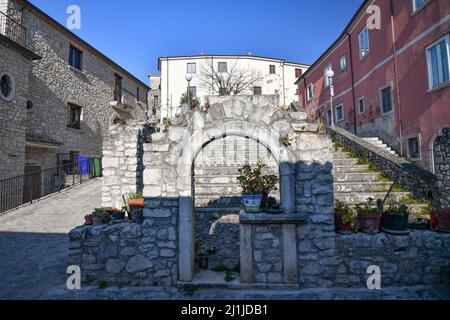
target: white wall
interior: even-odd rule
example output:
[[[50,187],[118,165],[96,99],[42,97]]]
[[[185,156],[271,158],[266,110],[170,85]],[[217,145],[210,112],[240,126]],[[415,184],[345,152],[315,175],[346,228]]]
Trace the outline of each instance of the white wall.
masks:
[[[197,69],[197,73],[193,75],[191,86],[197,87],[197,96],[203,104],[205,96],[215,94],[210,88],[206,88],[199,79],[200,70],[206,67],[212,60],[216,70],[219,62],[227,62],[228,70],[237,62],[238,69],[250,69],[260,73],[263,78],[260,82],[254,85],[262,87],[262,95],[279,93],[280,97],[280,101],[281,105],[288,105],[294,101],[298,101],[298,97],[296,93],[297,86],[294,84],[297,79],[295,76],[295,68],[302,69],[304,73],[307,69],[307,65],[287,63],[282,60],[269,59],[250,56],[196,56],[198,57],[165,58],[161,58],[160,62],[161,80],[161,96],[162,116],[167,117],[168,115],[173,116],[178,112],[182,94],[187,91],[187,82],[185,78],[188,63],[196,63]],[[275,65],[275,74],[270,74],[270,65]],[[244,94],[253,94],[253,88],[252,88]]]

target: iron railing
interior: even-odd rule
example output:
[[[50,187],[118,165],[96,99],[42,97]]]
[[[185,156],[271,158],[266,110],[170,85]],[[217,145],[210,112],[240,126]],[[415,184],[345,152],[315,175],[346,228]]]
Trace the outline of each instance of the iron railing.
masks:
[[[88,160],[79,161],[75,163],[66,163],[57,167],[44,170],[26,173],[25,175],[10,178],[0,181],[0,213],[8,211],[27,203],[32,203],[36,200],[54,193],[60,192],[64,189],[83,183],[90,179],[94,178],[93,169],[89,158]]]
[[[6,14],[0,11],[0,34],[1,34],[14,41],[24,47],[26,47],[26,28],[18,22]]]
[[[147,99],[146,94],[145,92],[141,92],[138,98],[136,93],[135,94],[123,88],[115,88],[114,90],[113,97],[114,101],[120,102],[121,104],[129,106],[134,106],[138,104],[148,105],[147,104]]]

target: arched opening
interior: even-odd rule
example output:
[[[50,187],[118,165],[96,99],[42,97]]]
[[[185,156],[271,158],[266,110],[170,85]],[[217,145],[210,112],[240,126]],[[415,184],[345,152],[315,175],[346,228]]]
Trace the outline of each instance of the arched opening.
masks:
[[[218,124],[216,127],[205,130],[200,130],[196,132],[187,140],[183,143],[184,147],[179,154],[180,155],[177,166],[177,184],[179,191],[179,244],[180,248],[179,253],[179,280],[186,282],[190,282],[194,279],[196,265],[195,262],[195,227],[194,184],[192,183],[193,171],[193,164],[199,153],[212,141],[228,136],[248,137],[256,141],[270,150],[278,165],[280,176],[280,185],[279,192],[281,205],[286,213],[290,214],[295,212],[295,170],[296,156],[284,146],[279,144],[279,136],[274,134],[266,128],[253,123],[238,120]]]
[[[223,278],[232,271],[237,279],[240,265],[240,250],[239,217],[241,189],[237,180],[239,174],[238,170],[246,164],[255,165],[259,159],[268,165],[264,173],[280,176],[277,160],[270,149],[258,141],[247,136],[233,135],[223,135],[206,143],[195,158],[192,164],[192,182],[193,190],[195,238],[196,248],[196,273],[209,274],[209,278],[216,278],[220,282]],[[271,204],[280,203],[279,183],[276,189],[268,196]]]

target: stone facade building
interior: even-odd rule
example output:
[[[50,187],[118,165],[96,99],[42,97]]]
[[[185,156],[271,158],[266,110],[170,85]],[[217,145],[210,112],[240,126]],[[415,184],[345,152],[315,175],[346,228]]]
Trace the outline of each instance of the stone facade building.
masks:
[[[0,180],[75,162],[78,156],[101,156],[103,139],[112,123],[143,122],[147,121],[149,87],[131,74],[27,1],[17,0],[0,0],[0,74],[2,81],[2,94],[0,98],[0,164]],[[45,193],[42,188],[38,193]]]

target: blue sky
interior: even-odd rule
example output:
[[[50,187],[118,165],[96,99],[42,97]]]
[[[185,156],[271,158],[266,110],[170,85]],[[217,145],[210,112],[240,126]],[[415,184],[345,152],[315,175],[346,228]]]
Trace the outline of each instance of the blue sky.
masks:
[[[249,52],[256,55],[280,58],[291,61],[311,64],[336,39],[361,4],[363,0],[229,0],[130,0],[126,1],[110,0],[31,0],[31,2],[62,24],[66,24],[67,17],[66,10],[69,5],[77,5],[81,8],[82,18],[81,30],[74,30],[75,33],[143,81],[147,83],[147,73],[157,73],[157,57],[162,56],[198,54],[202,52],[213,54],[245,54]]]

